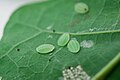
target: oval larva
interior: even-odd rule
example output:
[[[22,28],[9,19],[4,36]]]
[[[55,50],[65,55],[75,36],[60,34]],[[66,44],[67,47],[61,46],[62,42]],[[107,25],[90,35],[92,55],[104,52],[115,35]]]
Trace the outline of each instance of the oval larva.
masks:
[[[65,33],[61,35],[58,40],[57,43],[59,46],[65,46],[68,42],[70,38],[70,37],[69,33]]]
[[[76,3],[75,6],[75,11],[78,13],[82,14],[87,13],[89,9],[88,7],[89,6],[82,2],[80,3]]]
[[[55,48],[53,45],[49,44],[43,44],[39,46],[36,48],[37,53],[38,52],[41,53],[48,53],[54,50]]]
[[[74,38],[70,40],[67,46],[68,50],[73,53],[77,53],[80,49],[80,45],[76,38]]]

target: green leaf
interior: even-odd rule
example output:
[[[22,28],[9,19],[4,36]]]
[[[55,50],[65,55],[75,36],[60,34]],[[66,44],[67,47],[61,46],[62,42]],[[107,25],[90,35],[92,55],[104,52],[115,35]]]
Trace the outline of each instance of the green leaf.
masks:
[[[51,0],[45,2],[27,5],[22,7],[15,11],[11,17],[10,18],[4,30],[4,35],[1,41],[0,42],[0,76],[1,76],[3,80],[57,80],[62,77],[62,71],[66,68],[70,66],[76,67],[77,65],[81,65],[84,70],[92,77],[102,69],[110,61],[120,52],[120,0],[81,0],[79,1],[83,2],[89,6],[89,12],[85,14],[79,14],[75,12],[74,7],[77,2],[80,2],[77,0]],[[76,39],[80,42],[84,41],[84,40],[88,41],[89,40],[93,42],[94,44],[92,47],[88,48],[81,48],[80,52],[77,54],[70,53],[67,49],[67,47],[62,47],[62,48],[57,45],[57,41],[61,34],[63,34],[64,33],[70,33],[71,37],[77,38]],[[37,48],[40,44],[44,44],[46,43],[52,44],[55,46],[55,50],[50,55],[48,54],[44,55],[36,53],[36,46]],[[116,73],[120,73],[118,70],[120,70],[119,67],[112,73],[111,71],[111,75],[107,76],[108,80],[120,79],[120,75],[115,75]]]

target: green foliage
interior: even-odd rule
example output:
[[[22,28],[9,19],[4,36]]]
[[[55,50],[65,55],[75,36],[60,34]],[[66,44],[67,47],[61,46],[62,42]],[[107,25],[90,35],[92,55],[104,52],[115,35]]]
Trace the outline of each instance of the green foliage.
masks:
[[[41,3],[31,4],[23,7],[14,12],[7,24],[4,31],[4,35],[1,41],[0,42],[0,75],[3,79],[4,80],[58,80],[60,76],[61,78],[62,76],[62,70],[63,70],[69,66],[74,66],[81,65],[84,70],[92,77],[98,72],[111,60],[120,52],[120,0],[79,0],[82,2],[86,3],[89,7],[89,11],[87,14],[81,15],[76,13],[74,9],[75,4],[80,1],[76,0],[52,0],[50,1],[43,2]],[[71,37],[75,37],[79,42],[81,42],[85,40],[90,40],[94,42],[94,45],[90,48],[81,48],[81,50],[76,54],[70,53],[67,49],[67,47],[62,47],[62,48],[57,45],[57,41],[61,34],[66,33],[69,32],[71,36]],[[36,50],[36,46],[37,48],[40,44],[44,44],[47,43],[52,44],[54,45],[56,49],[52,52],[52,55],[46,54],[38,54]],[[108,76],[108,80],[114,80],[119,78],[120,80],[120,76],[116,73],[120,74],[119,70],[120,72],[119,64],[114,71]]]

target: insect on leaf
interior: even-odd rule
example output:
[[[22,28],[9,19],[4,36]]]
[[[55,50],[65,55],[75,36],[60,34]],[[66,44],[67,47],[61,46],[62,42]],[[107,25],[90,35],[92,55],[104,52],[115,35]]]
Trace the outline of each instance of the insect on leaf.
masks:
[[[87,4],[86,4],[82,2],[80,3],[76,3],[75,6],[75,11],[78,13],[82,14],[87,13],[89,9]]]
[[[39,46],[36,48],[37,53],[38,52],[41,53],[48,53],[54,50],[55,48],[53,45],[49,44],[43,44]]]
[[[69,33],[65,33],[61,35],[58,40],[57,43],[59,46],[65,46],[68,42],[70,38],[70,37]]]
[[[76,38],[74,38],[70,40],[67,46],[69,51],[73,53],[77,53],[80,49],[80,45]]]

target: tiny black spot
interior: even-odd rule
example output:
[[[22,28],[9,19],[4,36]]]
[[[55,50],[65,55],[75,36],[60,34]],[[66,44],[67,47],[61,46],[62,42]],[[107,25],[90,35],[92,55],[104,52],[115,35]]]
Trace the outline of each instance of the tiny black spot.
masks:
[[[53,29],[53,32],[55,32],[55,29]]]
[[[49,59],[49,63],[51,60],[52,59]]]
[[[71,69],[70,65],[69,67],[68,65],[68,69]]]
[[[86,7],[84,10],[87,11]]]
[[[15,49],[18,51],[20,51],[20,49]]]

